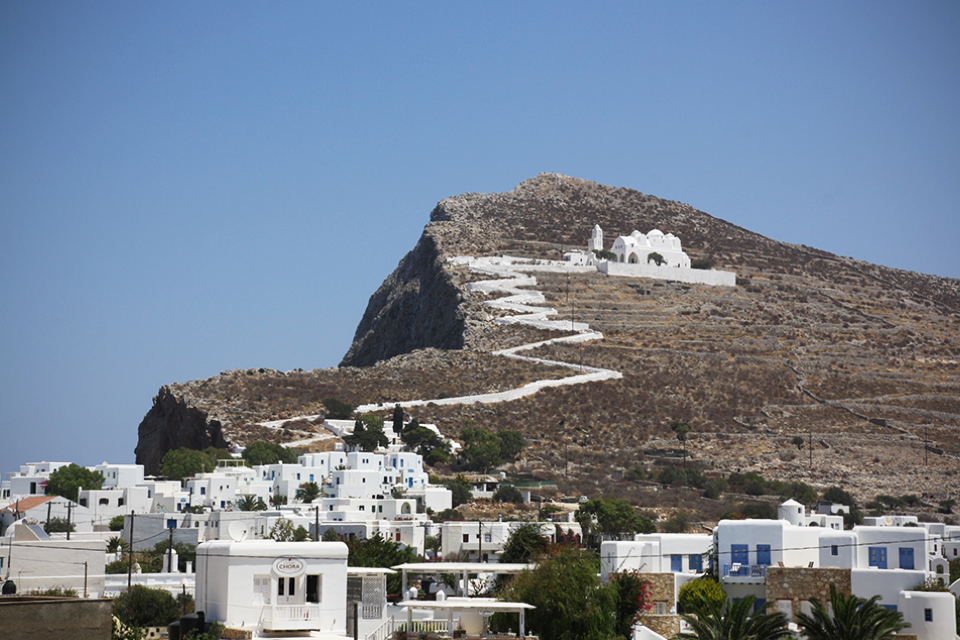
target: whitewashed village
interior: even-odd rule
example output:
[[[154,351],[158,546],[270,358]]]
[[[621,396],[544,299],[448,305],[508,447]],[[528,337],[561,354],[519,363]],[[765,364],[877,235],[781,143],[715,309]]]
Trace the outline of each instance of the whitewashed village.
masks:
[[[828,490],[810,506],[789,498],[777,506],[775,517],[721,520],[711,527],[673,527],[646,517],[628,504],[603,496],[558,496],[543,483],[512,479],[496,465],[445,479],[431,475],[429,462],[433,454],[469,460],[473,444],[444,437],[444,426],[412,423],[411,411],[426,400],[355,408],[357,414],[323,421],[331,446],[328,451],[295,454],[297,443],[260,443],[226,452],[207,452],[209,469],[186,450],[168,452],[164,469],[187,468],[189,473],[147,478],[141,465],[104,463],[85,468],[66,462],[27,462],[5,475],[0,486],[0,577],[4,578],[0,616],[18,616],[29,637],[87,637],[346,638],[465,638],[530,637],[530,623],[544,607],[520,596],[573,587],[538,571],[578,554],[594,554],[586,578],[597,580],[590,593],[630,593],[634,606],[618,623],[622,636],[640,640],[696,636],[696,624],[725,606],[777,616],[787,637],[806,638],[804,622],[833,613],[846,598],[880,614],[894,614],[895,638],[922,640],[956,640],[960,563],[960,527],[896,514],[851,518],[857,505],[842,502],[843,492]],[[479,273],[502,277],[476,283],[475,290],[512,293],[489,303],[518,313],[498,321],[574,330],[577,339],[603,339],[587,326],[550,318],[534,294],[516,288],[538,270],[595,270],[610,275],[667,279],[716,286],[737,286],[735,273],[692,267],[677,238],[657,230],[618,237],[607,252],[597,225],[585,251],[571,251],[557,262],[496,258],[456,258]],[[178,608],[166,625],[125,623],[114,618],[115,600],[146,591],[164,593]],[[525,504],[527,518],[503,517],[464,521],[456,507],[478,500],[497,512],[498,505]],[[614,377],[618,372],[572,364],[580,375],[561,379],[567,385]],[[529,385],[518,391],[437,402],[505,402],[541,388]],[[513,433],[511,456],[522,456],[523,445]],[[556,619],[557,624],[589,624],[581,620]],[[521,358],[521,347],[502,355]]]

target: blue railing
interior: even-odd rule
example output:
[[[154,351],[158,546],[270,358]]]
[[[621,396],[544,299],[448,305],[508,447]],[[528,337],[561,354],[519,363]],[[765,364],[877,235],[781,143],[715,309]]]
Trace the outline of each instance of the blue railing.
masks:
[[[766,569],[766,565],[752,565],[736,563],[724,564],[723,573],[724,577],[730,576],[739,577],[755,577],[760,578],[765,577]]]

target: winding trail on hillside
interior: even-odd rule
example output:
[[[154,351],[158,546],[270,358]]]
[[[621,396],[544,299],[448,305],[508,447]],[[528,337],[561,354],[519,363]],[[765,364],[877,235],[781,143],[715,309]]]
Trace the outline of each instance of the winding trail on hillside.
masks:
[[[426,399],[361,405],[355,409],[360,413],[381,411],[398,405],[405,408],[432,405],[483,404],[505,402],[529,396],[544,388],[575,385],[622,378],[622,373],[615,370],[585,366],[580,364],[520,355],[524,351],[555,343],[578,343],[603,339],[603,334],[590,328],[588,324],[569,320],[551,319],[559,314],[556,309],[545,306],[546,300],[541,292],[519,287],[534,287],[537,282],[535,277],[524,272],[528,271],[571,272],[577,273],[596,270],[591,267],[578,267],[552,261],[535,261],[506,257],[450,257],[451,262],[465,266],[474,272],[498,277],[466,284],[467,290],[490,294],[508,294],[507,296],[484,302],[485,306],[515,313],[495,320],[497,324],[519,324],[543,330],[572,331],[572,335],[535,342],[491,352],[496,355],[546,366],[562,367],[579,373],[565,378],[538,380],[505,391],[436,399]],[[310,420],[318,418],[320,414],[256,423],[260,426],[276,430],[283,430],[283,425],[294,420]],[[310,434],[311,438],[283,443],[287,447],[304,445],[333,437]]]

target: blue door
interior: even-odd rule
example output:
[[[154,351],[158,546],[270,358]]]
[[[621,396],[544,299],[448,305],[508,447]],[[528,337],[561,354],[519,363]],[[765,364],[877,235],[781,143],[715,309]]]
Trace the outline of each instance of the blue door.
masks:
[[[885,547],[868,547],[868,554],[869,566],[883,569],[887,568],[887,551]]]
[[[902,569],[907,569],[912,570],[915,568],[914,561],[914,548],[901,548],[899,550],[899,567]]]
[[[672,554],[671,557],[671,572],[678,573],[682,572],[682,555],[678,554]]]
[[[771,549],[770,545],[757,545],[756,552],[758,565],[764,565],[769,566],[771,563]]]

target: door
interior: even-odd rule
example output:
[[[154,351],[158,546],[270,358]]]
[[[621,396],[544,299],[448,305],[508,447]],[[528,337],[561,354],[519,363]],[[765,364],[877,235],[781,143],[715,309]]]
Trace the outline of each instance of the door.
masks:
[[[299,593],[298,583],[299,579],[296,577],[277,577],[277,597],[276,604],[281,605],[287,605],[300,604],[304,601]]]
[[[868,547],[868,556],[869,566],[885,569],[887,568],[887,556],[885,547]]]

